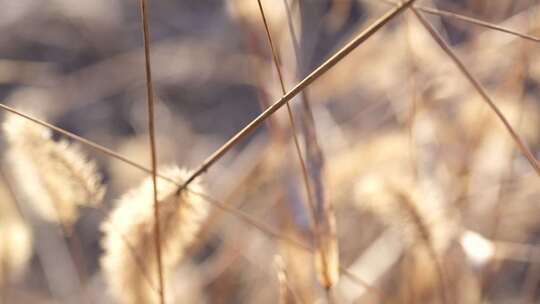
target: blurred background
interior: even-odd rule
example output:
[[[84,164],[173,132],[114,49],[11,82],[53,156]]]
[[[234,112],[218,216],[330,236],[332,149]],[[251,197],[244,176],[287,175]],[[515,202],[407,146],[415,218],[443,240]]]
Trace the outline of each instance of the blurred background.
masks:
[[[540,283],[540,232],[539,179],[490,108],[411,12],[406,10],[307,88],[317,139],[325,159],[321,187],[335,211],[341,265],[375,288],[376,292],[343,275],[332,291],[335,303],[439,303],[442,289],[451,303],[537,303]],[[144,62],[139,1],[115,0],[0,0],[0,101],[113,150],[143,166],[150,166]],[[156,127],[158,162],[192,169],[282,95],[272,56],[256,0],[150,0],[151,55],[156,99]],[[107,192],[100,208],[83,208],[70,234],[65,234],[58,224],[33,215],[28,203],[17,199],[17,187],[9,177],[9,160],[3,157],[0,219],[1,303],[117,303],[110,295],[98,261],[103,254],[101,224],[122,193],[137,186],[148,174],[81,144],[82,151],[96,162]],[[327,303],[308,252],[268,237],[228,212],[215,208],[174,274],[171,303]],[[202,177],[207,193],[285,234],[309,242],[309,213],[286,111],[284,107],[219,161]],[[536,156],[540,141],[540,47],[537,42],[447,16],[422,13],[455,51]],[[347,42],[391,8],[392,2],[373,0],[263,0],[263,4],[285,79],[287,91]],[[418,1],[417,5],[456,13],[540,37],[540,13],[537,0],[450,0]],[[308,119],[301,101],[297,97],[290,102],[299,127]],[[297,133],[303,143],[315,135],[301,126]],[[284,260],[284,269],[277,269],[273,262],[277,254]],[[284,302],[283,283],[293,296]],[[286,284],[278,279],[280,271],[287,273]],[[296,57],[291,27],[298,43]],[[2,154],[9,147],[2,138]],[[17,220],[17,230],[7,224]],[[54,139],[65,138],[55,132]]]

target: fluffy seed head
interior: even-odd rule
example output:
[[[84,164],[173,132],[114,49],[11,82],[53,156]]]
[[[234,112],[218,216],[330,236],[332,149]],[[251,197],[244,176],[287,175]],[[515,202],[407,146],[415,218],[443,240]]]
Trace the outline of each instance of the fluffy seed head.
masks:
[[[87,159],[80,149],[64,140],[54,141],[50,130],[24,118],[14,115],[10,115],[3,124],[3,128],[9,147],[8,155],[13,173],[25,202],[29,203],[33,210],[46,220],[57,221],[69,227],[78,217],[78,206],[95,205],[102,201],[104,193],[104,187],[100,183],[101,178],[97,171],[95,163]]]
[[[147,178],[142,184],[123,195],[117,203],[116,208],[102,226],[102,230],[105,235],[102,244],[105,254],[101,261],[102,266],[112,294],[119,302],[131,304],[144,303],[158,303],[157,264],[154,237],[153,196],[152,178]],[[190,191],[183,191],[180,195],[176,195],[177,185],[167,180],[158,179],[157,183],[159,207],[161,246],[162,259],[165,282],[173,269],[184,256],[185,249],[192,243],[208,213],[209,207],[208,203]],[[170,167],[159,171],[163,175],[180,182],[186,179],[188,172],[175,167]],[[202,191],[200,185],[192,183],[190,189],[198,192]]]
[[[457,220],[451,209],[442,202],[437,200],[433,196],[423,195],[417,190],[412,182],[402,178],[386,178],[376,175],[364,177],[356,186],[356,194],[361,207],[375,214],[382,220],[400,232],[411,245],[419,240],[428,243],[437,251],[444,251],[456,235],[457,231]]]

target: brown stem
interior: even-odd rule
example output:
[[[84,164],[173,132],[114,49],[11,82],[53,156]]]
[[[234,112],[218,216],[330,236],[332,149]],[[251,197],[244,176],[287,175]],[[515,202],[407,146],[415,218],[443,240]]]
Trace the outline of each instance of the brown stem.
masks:
[[[157,259],[158,269],[159,293],[160,303],[165,304],[165,296],[163,272],[160,235],[159,209],[157,187],[157,159],[156,152],[155,129],[154,97],[153,88],[151,68],[150,49],[150,38],[148,16],[148,11],[147,0],[141,0],[141,6],[143,29],[144,48],[147,96],[148,110],[148,121],[150,144],[152,171],[153,197],[154,201],[154,223],[155,247]]]

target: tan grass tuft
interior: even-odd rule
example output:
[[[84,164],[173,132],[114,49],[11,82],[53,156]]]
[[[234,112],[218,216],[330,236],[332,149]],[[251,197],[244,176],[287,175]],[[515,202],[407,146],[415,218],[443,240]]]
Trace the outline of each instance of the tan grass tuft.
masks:
[[[457,237],[458,229],[456,217],[447,206],[438,201],[431,195],[419,193],[411,182],[399,177],[387,178],[376,176],[369,176],[357,186],[357,193],[363,207],[375,214],[382,220],[400,232],[411,246],[418,245],[423,245],[428,258],[432,262],[438,277],[441,303],[448,303],[446,291],[446,274],[441,262],[440,258],[449,247],[452,241]]]
[[[447,249],[453,239],[457,236],[458,228],[457,214],[450,208],[430,195],[419,193],[412,181],[402,177],[392,177],[386,178],[376,175],[364,177],[356,186],[356,195],[361,207],[371,212],[402,234],[407,242],[412,245],[419,241],[427,243],[437,252],[441,253]]]
[[[7,183],[0,182],[0,300],[5,287],[8,287],[8,282],[17,279],[25,270],[32,255],[33,244],[31,230],[19,213],[16,207],[15,202],[11,196]]]
[[[87,159],[80,149],[64,140],[54,141],[50,130],[33,122],[21,117],[10,115],[3,124],[3,128],[9,147],[8,155],[15,178],[19,187],[26,200],[39,215],[48,220],[57,221],[68,227],[78,218],[78,207],[87,205],[94,206],[100,203],[104,194],[104,188],[101,184],[101,179],[94,162]]]
[[[23,273],[30,259],[32,252],[32,238],[30,229],[24,222],[16,219],[2,219],[0,221],[0,225],[2,230],[0,234],[0,286],[5,286],[7,280],[15,279]]]
[[[119,200],[116,208],[102,226],[105,236],[102,243],[105,253],[101,261],[112,295],[121,303],[137,303],[146,304],[159,302],[156,254],[154,243],[153,190],[151,178],[147,178],[141,185],[123,195]],[[187,191],[183,191],[180,196],[176,195],[177,185],[159,178],[157,183],[159,210],[162,259],[165,283],[170,276],[171,272],[183,257],[185,250],[193,241],[209,211],[209,204],[198,196],[194,195]],[[163,175],[183,183],[189,173],[176,167],[171,167],[158,171]],[[201,192],[201,186],[193,184],[189,187],[196,192]]]

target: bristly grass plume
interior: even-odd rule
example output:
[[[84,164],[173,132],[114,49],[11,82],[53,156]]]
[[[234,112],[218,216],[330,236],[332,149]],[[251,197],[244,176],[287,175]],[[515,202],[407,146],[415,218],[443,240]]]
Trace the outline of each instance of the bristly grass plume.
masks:
[[[98,172],[96,164],[87,158],[78,147],[62,139],[58,141],[53,140],[51,131],[44,127],[24,118],[9,114],[2,127],[9,147],[8,155],[13,173],[24,199],[38,215],[49,221],[57,221],[68,229],[78,219],[78,206],[97,206],[102,200],[105,190],[101,183],[101,177]]]
[[[120,303],[139,304],[158,303],[159,299],[157,289],[157,267],[154,244],[153,190],[151,178],[147,178],[137,187],[124,194],[119,200],[116,207],[101,227],[105,235],[102,245],[105,251],[101,263],[112,294]],[[204,200],[188,191],[183,191],[180,195],[176,194],[177,185],[159,178],[157,185],[160,219],[162,259],[165,283],[174,268],[180,261],[184,255],[186,248],[192,243],[209,211],[209,204]],[[171,167],[160,170],[160,174],[181,182],[185,180],[189,173],[176,167]],[[200,192],[202,188],[199,184],[191,184],[190,189]]]

